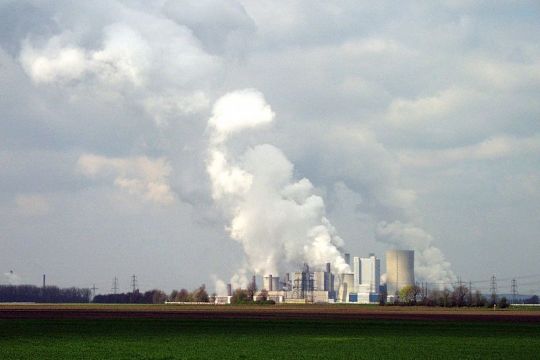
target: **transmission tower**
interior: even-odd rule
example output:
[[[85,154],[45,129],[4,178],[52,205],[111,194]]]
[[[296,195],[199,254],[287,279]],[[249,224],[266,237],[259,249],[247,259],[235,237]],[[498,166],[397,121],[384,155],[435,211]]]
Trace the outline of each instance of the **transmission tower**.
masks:
[[[91,287],[92,293],[92,298],[96,297],[95,296],[96,290],[100,288],[97,288],[95,284],[94,283],[92,289]]]
[[[471,306],[472,304],[472,295],[473,297],[472,293],[473,289],[472,291],[472,283],[473,282],[469,281],[468,288],[468,302],[469,304],[467,305]]]
[[[137,279],[135,274],[133,274],[131,278],[131,283],[132,291],[134,294],[137,289]]]
[[[518,292],[517,291],[517,282],[515,278],[513,278],[511,283],[512,295],[512,303],[515,304],[516,302],[516,296]]]
[[[491,278],[490,290],[493,304],[494,303],[496,303],[497,297],[497,287],[496,278],[494,274]]]
[[[111,289],[113,293],[114,294],[116,295],[118,291],[119,287],[118,286],[118,278],[116,277],[114,277],[113,281],[113,285]]]

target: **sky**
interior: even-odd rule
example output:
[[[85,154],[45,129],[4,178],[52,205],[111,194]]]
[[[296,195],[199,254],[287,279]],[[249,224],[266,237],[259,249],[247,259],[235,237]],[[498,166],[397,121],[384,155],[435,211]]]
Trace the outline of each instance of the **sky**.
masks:
[[[290,226],[323,226],[332,246],[355,256],[378,255],[393,247],[416,249],[420,274],[430,281],[486,281],[496,274],[500,290],[510,290],[510,278],[517,277],[520,292],[540,292],[540,277],[520,278],[540,273],[540,5],[537,1],[366,1],[295,1],[235,0],[141,1],[99,0],[90,2],[1,0],[0,7],[0,272],[0,282],[39,284],[46,273],[49,285],[99,287],[98,293],[110,291],[115,276],[122,291],[129,290],[131,275],[136,273],[140,289],[194,288],[204,282],[209,288],[254,272],[252,245],[260,239],[233,232],[238,212],[255,210],[245,204],[276,200],[305,201],[285,192],[289,185],[302,188],[318,204],[308,220]],[[230,137],[221,149],[232,167],[259,180],[261,172],[271,180],[276,160],[286,171],[284,188],[275,188],[274,199],[235,195],[225,202],[216,194],[216,180],[210,168],[221,100],[245,93],[254,95],[273,120],[261,128],[251,126]],[[281,237],[278,248],[306,241],[299,231],[298,240]],[[265,224],[267,203],[263,203],[256,218]],[[300,254],[289,262],[306,260]]]

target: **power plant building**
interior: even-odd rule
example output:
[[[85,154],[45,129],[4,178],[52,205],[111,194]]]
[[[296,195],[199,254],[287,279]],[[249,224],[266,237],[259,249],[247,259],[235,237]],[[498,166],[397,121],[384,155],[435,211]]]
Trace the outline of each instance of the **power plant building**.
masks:
[[[349,302],[368,303],[377,303],[379,300],[380,276],[380,261],[374,254],[370,254],[367,258],[354,257],[353,260],[354,286],[354,292],[357,294]]]
[[[268,300],[273,300],[277,303],[326,303],[330,302],[368,304],[378,303],[380,299],[380,279],[381,275],[380,260],[373,253],[366,257],[353,257],[351,262],[350,254],[345,254],[346,261],[352,266],[352,272],[335,274],[331,272],[330,262],[323,269],[319,268],[313,271],[306,263],[300,271],[285,274],[283,278],[269,274],[263,277],[263,284],[258,293],[254,294],[254,300],[259,300],[264,294]],[[387,280],[386,284],[388,298],[390,302],[402,288],[409,285],[414,285],[414,250],[391,250],[386,252],[386,274]],[[216,299],[216,303],[231,303],[232,288],[228,284],[227,291],[227,296]],[[255,276],[252,281],[255,286]]]
[[[410,250],[390,250],[386,252],[386,274],[388,300],[393,300],[400,290],[406,286],[412,286],[415,284],[414,269],[414,251]]]

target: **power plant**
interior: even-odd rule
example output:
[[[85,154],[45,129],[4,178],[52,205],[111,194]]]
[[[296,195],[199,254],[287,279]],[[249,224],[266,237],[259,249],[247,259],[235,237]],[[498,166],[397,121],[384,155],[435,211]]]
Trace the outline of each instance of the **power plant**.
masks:
[[[393,300],[399,294],[399,290],[406,286],[411,286],[415,284],[414,269],[414,251],[410,250],[390,250],[386,252],[386,282],[388,298],[389,300]]]
[[[387,282],[381,286],[381,261],[372,253],[365,257],[354,256],[352,265],[350,261],[352,257],[347,253],[344,257],[346,262],[353,270],[349,273],[332,273],[331,263],[327,263],[323,268],[312,269],[307,263],[299,271],[284,274],[284,278],[274,274],[263,275],[262,288],[253,295],[255,301],[263,298],[280,303],[342,303],[375,304],[380,302],[382,292],[388,293],[388,301],[392,301],[399,290],[408,285],[414,285],[414,250],[391,250],[386,252],[386,274]],[[227,283],[227,296],[216,296],[216,303],[226,304],[230,303],[232,295],[232,285]],[[256,280],[254,275],[252,282],[254,289]]]

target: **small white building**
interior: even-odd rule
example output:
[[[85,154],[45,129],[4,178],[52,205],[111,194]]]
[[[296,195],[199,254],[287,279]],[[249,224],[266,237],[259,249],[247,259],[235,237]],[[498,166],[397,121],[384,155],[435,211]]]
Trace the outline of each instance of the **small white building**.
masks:
[[[216,296],[214,302],[214,304],[219,305],[224,305],[231,304],[231,300],[232,296]]]

